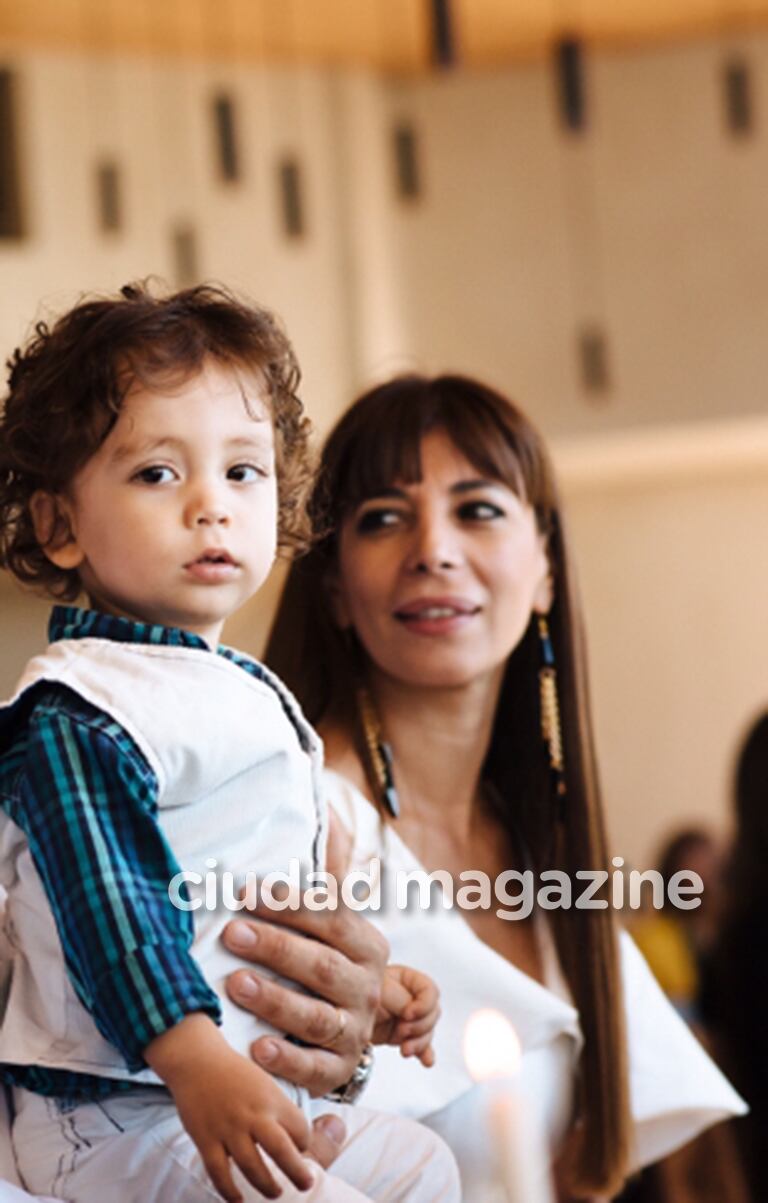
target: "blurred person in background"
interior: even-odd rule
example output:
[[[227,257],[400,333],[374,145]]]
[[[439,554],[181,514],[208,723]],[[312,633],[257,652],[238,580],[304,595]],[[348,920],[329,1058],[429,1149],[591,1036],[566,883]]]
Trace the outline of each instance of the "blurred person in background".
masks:
[[[707,956],[717,931],[722,885],[722,855],[715,836],[702,828],[684,828],[665,841],[657,857],[657,867],[666,887],[676,873],[697,874],[703,886],[699,905],[689,910],[673,906],[666,891],[663,910],[649,909],[643,912],[632,927],[632,934],[665,994],[687,1022],[696,1023],[699,1018],[699,998],[702,959]]]
[[[760,1203],[768,1199],[768,1160],[765,1153],[768,1128],[768,880],[768,712],[753,721],[739,748],[734,776],[735,834],[726,870],[722,922],[704,978],[702,997],[702,1016],[713,1036],[715,1052],[750,1107],[750,1113],[734,1123],[754,1201]]]
[[[632,925],[632,933],[662,989],[683,1019],[690,1025],[709,1052],[713,1041],[702,1020],[701,987],[721,915],[723,879],[723,856],[719,842],[705,828],[693,827],[677,831],[663,843],[655,863],[665,885],[665,905],[660,911],[649,906]],[[648,1168],[629,1188],[620,1203],[732,1203],[748,1203],[750,1199],[732,1121],[710,1129],[656,1165]],[[678,873],[697,874],[703,886],[699,905],[691,909],[678,908],[669,903],[668,882]]]

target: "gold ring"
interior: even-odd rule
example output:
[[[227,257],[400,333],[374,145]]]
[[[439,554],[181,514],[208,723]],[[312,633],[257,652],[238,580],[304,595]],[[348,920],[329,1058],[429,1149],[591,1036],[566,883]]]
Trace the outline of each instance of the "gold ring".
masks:
[[[327,1043],[327,1047],[333,1047],[342,1037],[346,1029],[348,1021],[348,1013],[340,1007],[336,1007],[336,1011],[338,1020],[338,1028]]]

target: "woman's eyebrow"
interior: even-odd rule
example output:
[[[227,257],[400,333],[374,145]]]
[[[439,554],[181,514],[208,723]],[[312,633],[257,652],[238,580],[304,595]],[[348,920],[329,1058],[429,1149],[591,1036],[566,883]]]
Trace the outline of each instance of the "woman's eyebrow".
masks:
[[[360,504],[365,504],[366,502],[384,498],[394,498],[408,500],[408,494],[404,489],[393,486],[384,488],[378,489],[364,497]]]
[[[478,478],[476,479],[464,480],[457,482],[450,487],[450,492],[457,494],[468,492],[483,488],[499,489],[500,490],[506,488],[500,481],[489,479]]]
[[[506,486],[501,482],[493,479],[475,478],[455,482],[449,488],[450,494],[461,494],[481,489],[504,490]],[[411,499],[408,490],[395,486],[390,486],[376,491],[366,496],[361,504],[379,499],[388,498],[407,500]]]

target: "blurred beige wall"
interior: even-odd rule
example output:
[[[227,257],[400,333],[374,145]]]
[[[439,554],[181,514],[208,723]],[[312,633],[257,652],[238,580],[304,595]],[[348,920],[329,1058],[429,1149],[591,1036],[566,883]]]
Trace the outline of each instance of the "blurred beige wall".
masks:
[[[768,71],[768,37],[757,35],[593,56],[589,79],[592,125],[586,138],[568,138],[555,121],[552,80],[545,64],[397,80],[365,70],[271,67],[123,54],[100,60],[72,53],[13,49],[0,59],[17,77],[28,235],[21,241],[0,241],[0,347],[9,352],[37,315],[64,307],[81,291],[113,289],[130,279],[154,273],[174,282],[173,232],[183,226],[196,235],[200,276],[221,278],[273,306],[284,317],[305,369],[304,399],[319,428],[325,430],[357,388],[403,367],[474,371],[516,396],[556,440],[587,605],[600,748],[617,850],[634,861],[645,861],[665,826],[693,818],[726,823],[727,768],[734,739],[753,710],[768,699],[768,655],[762,612],[768,592],[768,557],[761,534],[768,507],[765,382],[768,377],[768,230],[762,212],[768,188],[764,79]],[[44,631],[44,609],[1,584],[0,675],[5,691]],[[735,140],[724,133],[720,89],[723,57],[735,51],[753,67],[757,124],[750,137]],[[221,90],[235,100],[243,173],[234,184],[216,178],[210,101]],[[602,395],[584,391],[575,354],[576,332],[586,323],[601,326],[608,340],[611,388]],[[124,227],[116,233],[98,232],[94,177],[97,162],[107,156],[118,164],[124,181]],[[287,155],[300,162],[308,227],[301,238],[287,238],[282,226],[276,166]],[[424,194],[416,201],[398,197],[393,170],[392,129],[405,121],[416,133]],[[268,622],[275,585],[228,625],[227,639],[257,652]]]
[[[730,825],[731,774],[735,745],[758,710],[768,709],[768,556],[762,534],[768,509],[768,417],[597,436],[556,445],[556,458],[565,495],[586,614],[598,747],[614,851],[643,868],[651,864],[661,835],[678,825],[709,823],[722,834]]]

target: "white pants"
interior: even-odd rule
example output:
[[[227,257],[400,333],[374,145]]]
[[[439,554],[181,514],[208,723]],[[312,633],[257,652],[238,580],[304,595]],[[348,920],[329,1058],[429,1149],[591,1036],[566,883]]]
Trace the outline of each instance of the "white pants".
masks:
[[[13,1142],[19,1170],[28,1190],[74,1203],[209,1203],[220,1198],[207,1177],[197,1149],[182,1126],[171,1097],[158,1089],[138,1089],[97,1102],[68,1104],[16,1088]],[[312,1163],[316,1181],[308,1192],[299,1192],[270,1160],[266,1159],[282,1189],[284,1203],[461,1203],[458,1172],[451,1153],[439,1138],[415,1122],[347,1106],[340,1112],[347,1128],[347,1140],[328,1173]],[[234,1169],[236,1181],[248,1203],[265,1199]],[[316,1108],[318,1115],[335,1108],[324,1103]]]

